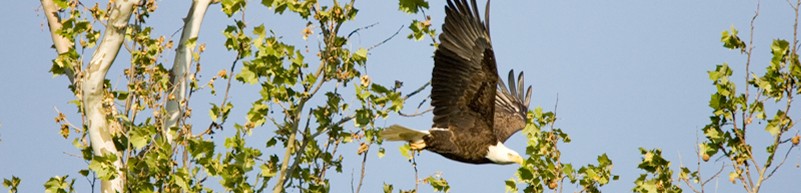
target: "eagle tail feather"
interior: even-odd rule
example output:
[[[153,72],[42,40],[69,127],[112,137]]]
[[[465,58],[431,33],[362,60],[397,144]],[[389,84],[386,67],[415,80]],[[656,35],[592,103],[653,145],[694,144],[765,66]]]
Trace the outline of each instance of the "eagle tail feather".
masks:
[[[427,131],[423,131],[411,129],[397,124],[389,127],[385,129],[381,132],[381,136],[384,140],[391,141],[405,141],[409,142],[418,143],[423,141],[423,137],[430,133]]]

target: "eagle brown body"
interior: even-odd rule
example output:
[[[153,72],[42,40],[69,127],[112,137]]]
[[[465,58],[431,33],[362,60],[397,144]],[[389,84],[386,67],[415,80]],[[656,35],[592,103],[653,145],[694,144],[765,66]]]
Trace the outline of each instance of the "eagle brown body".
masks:
[[[434,55],[434,65],[431,82],[431,104],[434,108],[433,112],[434,116],[432,129],[425,131],[415,131],[395,124],[381,133],[385,140],[408,140],[414,148],[422,148],[439,154],[456,161],[475,164],[494,163],[505,164],[522,162],[522,158],[514,151],[503,146],[503,142],[525,126],[525,120],[531,89],[528,89],[525,101],[522,94],[522,72],[518,78],[519,87],[515,87],[513,72],[509,75],[510,90],[499,79],[495,58],[491,43],[488,23],[481,22],[475,0],[471,0],[471,6],[465,0],[447,1],[446,16],[439,38],[441,42]],[[489,15],[487,10],[484,14]]]

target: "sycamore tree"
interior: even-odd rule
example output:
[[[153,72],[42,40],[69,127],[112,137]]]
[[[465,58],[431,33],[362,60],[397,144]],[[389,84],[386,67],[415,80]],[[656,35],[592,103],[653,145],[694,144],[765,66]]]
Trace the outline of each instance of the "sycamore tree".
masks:
[[[799,129],[794,125],[799,119],[793,109],[795,97],[801,95],[801,64],[799,60],[798,24],[800,1],[786,1],[794,14],[792,25],[787,27],[791,40],[775,39],[755,53],[754,39],[755,27],[760,12],[758,0],[746,41],[741,38],[738,30],[733,27],[722,32],[721,42],[725,48],[735,51],[742,55],[743,61],[739,62],[733,67],[724,62],[708,72],[709,78],[716,90],[710,97],[709,106],[712,110],[708,124],[700,130],[704,138],[697,146],[697,160],[694,167],[681,166],[677,168],[670,169],[671,162],[663,157],[660,149],[639,149],[643,156],[638,168],[647,171],[635,181],[634,192],[658,192],[675,193],[685,191],[700,193],[710,190],[708,183],[722,177],[735,186],[742,187],[743,192],[758,193],[765,183],[781,170],[791,153],[799,145]],[[757,53],[771,53],[770,61],[752,61],[752,56]],[[706,162],[723,163],[721,168],[701,171]],[[798,189],[797,184],[782,184],[787,190]],[[733,77],[734,69],[743,69],[742,77]],[[762,143],[755,139],[768,136],[768,143]],[[753,71],[754,67],[765,69],[762,71]],[[687,188],[681,189],[682,183]]]
[[[84,176],[98,179],[100,192],[191,192],[212,191],[205,182],[208,177],[217,177],[225,191],[245,192],[264,191],[285,192],[287,188],[316,192],[327,192],[329,185],[324,173],[330,170],[340,170],[343,157],[336,152],[340,143],[361,142],[365,152],[375,140],[376,129],[371,120],[385,117],[402,107],[403,101],[397,89],[370,82],[370,77],[362,73],[367,61],[368,50],[364,48],[349,48],[347,35],[339,29],[342,24],[355,19],[357,15],[356,2],[278,1],[262,1],[255,5],[243,0],[193,0],[178,39],[152,35],[153,27],[147,24],[150,14],[158,10],[158,2],[151,0],[122,0],[92,3],[74,0],[41,0],[58,56],[53,61],[52,74],[66,76],[80,117],[69,118],[59,113],[55,120],[61,125],[61,134],[66,138],[72,136],[74,146],[82,151],[88,167],[78,173]],[[224,31],[225,47],[237,56],[228,69],[220,69],[215,77],[201,81],[196,74],[205,67],[201,60],[206,45],[198,41],[198,33],[206,13],[212,4],[220,4],[222,12],[235,19]],[[248,6],[264,6],[278,14],[296,14],[299,22],[309,23],[303,37],[319,43],[317,50],[309,51],[285,43],[265,25],[249,26],[242,16]],[[226,137],[224,144],[216,144],[210,139],[217,130],[223,129],[233,106],[228,99],[230,84],[234,80],[260,87],[260,99],[252,103],[247,114],[244,122],[232,124],[236,135]],[[213,121],[207,126],[196,127],[191,120],[193,109],[189,108],[192,93],[202,91],[223,96],[206,111]],[[280,146],[282,151],[266,153],[259,148],[246,146],[245,139],[255,127],[275,129],[265,148]],[[48,192],[71,191],[75,178],[61,176],[52,178],[44,185]],[[122,86],[112,85],[107,75],[110,68],[115,63],[124,67]],[[359,104],[343,103],[343,93],[356,93]],[[174,51],[174,60],[163,60],[162,54]],[[225,91],[217,92],[215,81],[225,83]],[[114,61],[121,54],[129,55],[130,61]],[[345,123],[353,123],[356,129],[345,129]],[[224,146],[225,152],[215,152],[215,146]],[[319,30],[319,36],[310,36],[313,29]],[[235,71],[238,64],[242,71]]]
[[[75,0],[40,0],[56,53],[50,71],[54,76],[65,76],[66,90],[75,96],[68,101],[76,106],[78,117],[69,117],[59,111],[54,119],[60,127],[60,134],[79,150],[88,166],[78,170],[79,176],[54,176],[44,184],[45,192],[85,192],[91,190],[74,190],[75,178],[86,178],[93,192],[212,192],[217,191],[234,192],[329,192],[331,185],[327,173],[342,171],[344,160],[365,160],[372,147],[380,157],[385,152],[377,135],[382,128],[373,122],[399,113],[408,98],[427,87],[402,88],[399,81],[387,83],[373,82],[366,72],[371,47],[354,47],[349,37],[358,29],[344,30],[342,25],[358,19],[358,2],[334,0],[327,1],[307,0],[192,0],[178,38],[155,35],[148,22],[152,13],[159,11],[157,0],[117,0],[94,2]],[[597,164],[574,169],[569,163],[562,163],[557,145],[569,141],[568,135],[554,128],[555,114],[538,109],[530,112],[530,123],[524,132],[529,141],[526,153],[530,157],[513,178],[506,181],[507,191],[517,191],[520,184],[525,192],[544,191],[545,187],[561,192],[564,181],[576,184],[581,192],[599,192],[598,187],[618,177],[611,175],[612,163],[605,155],[599,156]],[[228,66],[219,69],[203,64],[201,59],[207,46],[198,35],[204,18],[211,6],[227,15],[231,21],[222,33],[226,41],[223,46],[235,57]],[[420,41],[430,37],[432,49],[437,46],[435,29],[425,12],[429,7],[425,0],[398,0],[399,10],[410,14],[409,39]],[[269,16],[284,14],[307,26],[298,36],[317,47],[305,47],[288,43],[281,38],[290,34],[276,34],[269,25],[246,21],[245,13]],[[250,105],[236,108],[248,109],[246,114],[231,114],[234,105],[229,99],[230,85],[237,82],[259,88],[257,93],[242,93],[258,96]],[[246,142],[254,129],[271,130],[265,145],[255,147]],[[442,177],[431,176],[415,182],[427,182],[437,191],[447,192],[450,186]],[[348,143],[356,144],[358,155],[343,155],[337,149]],[[217,97],[218,101],[195,101],[192,93],[205,92]],[[13,176],[2,183],[14,193],[22,180]],[[210,109],[191,109],[189,103],[210,103]],[[267,8],[270,13],[251,13],[246,11],[256,6]],[[197,73],[210,69],[217,74],[203,80]],[[193,121],[192,116],[210,116],[210,124]],[[218,136],[221,129],[235,130],[234,135]],[[385,184],[384,192],[394,192],[392,184]],[[226,138],[221,144],[212,140],[214,136]],[[119,66],[122,72],[109,72],[113,65]],[[108,75],[115,73],[123,74],[115,80]],[[229,117],[237,117],[239,122],[229,123]],[[172,53],[174,58],[164,59],[166,53]],[[416,188],[398,192],[417,192]]]

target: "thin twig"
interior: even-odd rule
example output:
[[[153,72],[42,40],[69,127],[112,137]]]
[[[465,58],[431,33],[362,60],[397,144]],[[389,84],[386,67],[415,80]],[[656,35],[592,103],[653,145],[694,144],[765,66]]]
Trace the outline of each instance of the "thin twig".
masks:
[[[725,164],[724,164],[720,167],[722,168],[718,170],[713,176],[702,182],[702,185],[704,185],[708,183],[714,179],[716,179],[723,171],[725,167]]]
[[[404,25],[402,25],[394,34],[382,41],[377,44],[374,45],[368,48],[367,50],[370,51],[375,48],[382,45],[392,39],[399,34],[399,32],[403,29]]]
[[[700,193],[700,191],[699,191],[689,183],[689,178],[685,179],[680,177],[679,176],[678,181],[684,182],[692,191],[696,193]],[[680,168],[683,168],[684,166],[683,159],[681,153],[682,152],[677,152],[679,159],[680,163],[679,161]],[[697,147],[695,148],[696,154],[697,155],[701,155],[699,154],[698,153],[698,149]],[[698,143],[698,139],[697,132],[696,133],[696,143]],[[700,169],[699,171],[699,176],[700,174]],[[698,157],[700,156],[695,156]],[[699,159],[701,158],[696,158]]]
[[[554,116],[554,120],[551,124],[551,129],[552,131],[557,120],[556,116],[557,114],[558,105],[559,99],[559,95],[557,92],[556,100],[554,106],[553,114]]]
[[[429,107],[429,108],[423,111],[419,112],[411,113],[412,114],[407,114],[402,112],[398,112],[399,115],[405,117],[413,117],[420,116],[426,113],[430,112],[434,110],[434,107]]]
[[[794,148],[798,146],[797,145],[793,145],[789,148],[788,148],[787,152],[786,152],[784,157],[780,163],[775,167],[773,169],[765,178],[766,180],[774,175],[774,174],[785,162],[789,156],[789,155]]]
[[[412,166],[414,170],[415,176],[414,174],[415,180],[415,192],[420,192],[418,191],[419,185],[419,181],[420,183],[419,177],[419,173],[417,167],[416,158],[415,153],[417,152],[412,151],[411,158],[412,158],[411,160]]]
[[[228,98],[232,81],[232,80],[235,75],[235,71],[234,73],[235,67],[236,65],[241,58],[238,55],[235,60],[232,62],[230,70],[230,74],[228,77],[228,79],[225,91],[222,102],[221,102],[219,108],[224,109]],[[213,129],[223,129],[223,124],[225,123],[226,119],[223,118],[220,123],[216,123],[215,121],[212,121],[206,130],[194,136],[199,137],[208,134],[214,134]]]
[[[428,109],[421,112],[419,112],[419,111],[422,106],[427,100],[428,96],[427,98],[423,100],[418,104],[417,109],[414,113],[409,114],[405,113],[399,111],[398,114],[405,117],[413,117],[422,115],[433,110],[433,106]],[[403,100],[406,100],[412,96],[413,96],[419,93],[423,90],[428,86],[430,85],[430,81],[424,84],[420,87],[408,94],[403,97]]]
[[[756,9],[752,18],[750,22],[750,30],[748,48],[747,52],[744,50],[747,57],[746,66],[745,81],[747,82],[750,75],[750,66],[752,51],[754,47],[753,43],[755,27],[754,23],[757,18],[759,14],[760,6],[761,1],[757,1]],[[739,173],[741,171],[745,171],[745,178],[743,175],[739,175],[738,178],[742,183],[742,184],[747,191],[754,188],[754,181],[752,178],[748,161],[744,161],[742,165],[744,165],[744,170],[740,170],[739,166],[736,164],[732,164],[732,167]],[[746,143],[746,135],[749,118],[745,116],[746,112],[742,111],[742,128],[740,129],[737,128],[737,124],[733,124],[735,134],[739,139],[742,143]],[[749,147],[745,149],[750,161],[755,169],[761,174],[762,172],[761,166],[759,166],[759,162],[756,161]],[[736,115],[732,111],[732,122],[736,123]],[[749,89],[747,86],[745,95],[747,100]],[[730,160],[734,161],[735,157],[729,156]],[[761,178],[757,180],[761,182]],[[759,182],[757,182],[758,187]]]
[[[339,144],[341,143],[341,139],[338,140],[334,142],[334,146],[331,152],[332,158],[334,154],[335,156],[338,149]],[[327,172],[327,167],[329,167],[327,164],[327,162],[324,162],[324,164],[322,170],[321,170],[319,179],[323,179],[325,178],[326,170]]]
[[[361,30],[365,30],[377,25],[379,23],[378,22],[362,27],[360,27],[352,31],[347,35],[346,39],[348,39],[349,40],[351,36],[355,34],[359,34],[358,32]]]
[[[360,193],[360,192],[363,182],[365,175],[366,162],[367,160],[368,154],[370,149],[369,148],[363,152],[363,158],[361,166],[361,170],[359,182],[356,189],[355,193]],[[367,145],[369,146],[371,143]]]
[[[417,94],[423,90],[432,83],[430,82],[431,81],[427,82],[423,85],[417,89],[410,93],[406,95],[405,95],[403,99],[405,100]]]

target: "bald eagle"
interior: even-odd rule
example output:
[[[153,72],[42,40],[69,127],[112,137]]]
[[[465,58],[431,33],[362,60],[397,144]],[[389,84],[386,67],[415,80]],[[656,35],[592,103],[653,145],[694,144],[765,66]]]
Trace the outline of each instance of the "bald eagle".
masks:
[[[466,163],[479,164],[491,163],[500,164],[522,163],[523,159],[517,152],[508,148],[503,144],[510,136],[523,128],[526,123],[526,115],[531,94],[531,86],[523,96],[523,76],[521,72],[515,85],[513,70],[509,74],[509,88],[499,79],[489,33],[489,22],[483,23],[479,17],[475,0],[471,0],[471,6],[464,0],[448,0],[445,8],[446,16],[439,39],[441,43],[436,50],[434,57],[435,62],[432,77],[431,104],[434,108],[433,127],[427,131],[414,130],[398,125],[392,125],[380,133],[385,141],[408,141],[413,150],[429,150],[450,159]],[[485,19],[489,16],[489,0],[485,12]]]

